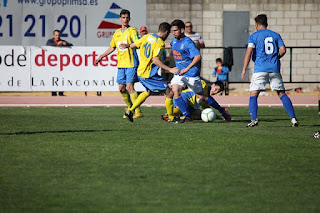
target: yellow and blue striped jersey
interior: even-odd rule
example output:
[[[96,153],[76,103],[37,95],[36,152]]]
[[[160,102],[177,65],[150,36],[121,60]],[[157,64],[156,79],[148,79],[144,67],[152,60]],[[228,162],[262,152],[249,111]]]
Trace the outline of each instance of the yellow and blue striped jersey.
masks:
[[[112,40],[110,44],[111,47],[117,48],[117,58],[118,62],[117,67],[120,68],[129,68],[138,67],[139,63],[138,56],[136,52],[136,50],[129,48],[123,49],[119,48],[119,45],[123,43],[126,44],[130,44],[134,42],[134,41],[138,39],[138,33],[136,29],[132,27],[128,26],[130,27],[126,28],[123,32],[121,28],[116,30],[113,36]]]
[[[199,102],[194,92],[189,89],[186,89],[182,91],[181,96],[186,102],[187,100],[188,105],[195,109],[199,109],[200,107],[205,108],[211,107],[205,102],[201,101],[199,106],[198,102]],[[202,84],[202,89],[203,87],[204,94],[209,95],[208,85],[207,85],[205,81],[201,80]]]
[[[159,67],[153,64],[153,57],[158,57],[161,61],[161,57],[165,48],[165,45],[162,39],[156,34],[147,34],[140,39],[134,41],[135,45],[140,49],[140,63],[137,71],[137,75],[144,78],[149,78],[153,76],[158,73],[157,72]]]

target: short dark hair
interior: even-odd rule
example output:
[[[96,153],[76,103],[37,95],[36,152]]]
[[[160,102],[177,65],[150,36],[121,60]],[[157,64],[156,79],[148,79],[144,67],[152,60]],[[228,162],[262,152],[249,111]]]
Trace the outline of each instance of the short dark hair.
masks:
[[[259,24],[260,25],[262,25],[266,27],[268,26],[267,17],[265,14],[261,14],[259,15],[255,18],[255,22]]]
[[[179,30],[180,29],[185,29],[185,25],[183,21],[178,19],[174,20],[171,24],[171,26],[177,26]]]
[[[215,85],[220,87],[220,91],[224,91],[224,83],[220,81],[217,81],[214,83]]]
[[[217,58],[216,61],[217,64],[219,62],[222,63],[222,59],[221,58]]]
[[[120,17],[125,14],[128,14],[129,20],[130,18],[130,11],[125,9],[122,9],[120,13]]]
[[[58,32],[60,35],[60,30],[54,30],[53,33],[54,36],[55,32]]]
[[[158,30],[159,32],[163,32],[170,31],[171,25],[170,24],[166,22],[162,22],[159,26]]]

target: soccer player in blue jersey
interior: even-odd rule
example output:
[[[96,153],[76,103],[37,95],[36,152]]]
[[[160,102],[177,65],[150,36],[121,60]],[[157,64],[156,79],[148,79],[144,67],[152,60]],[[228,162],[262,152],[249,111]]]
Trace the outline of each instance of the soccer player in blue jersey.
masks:
[[[167,43],[167,48],[172,48],[175,63],[179,70],[179,73],[175,74],[171,81],[172,89],[174,96],[175,102],[185,117],[184,121],[193,121],[189,111],[186,103],[181,96],[181,93],[184,88],[187,87],[195,93],[198,99],[207,102],[211,106],[216,109],[220,112],[227,122],[231,122],[231,117],[227,110],[219,105],[211,96],[204,94],[200,77],[200,64],[201,56],[199,51],[193,41],[188,37],[186,37],[184,33],[185,29],[185,25],[183,21],[179,20],[174,20],[171,24],[171,30],[174,36],[174,38],[170,44],[170,47]]]
[[[284,56],[286,52],[286,49],[283,41],[280,35],[272,31],[267,29],[268,24],[267,21],[267,16],[264,14],[260,14],[255,19],[257,32],[251,34],[248,40],[248,46],[244,61],[243,72],[242,70],[241,78],[245,80],[244,76],[251,57],[255,64],[254,69],[254,74],[253,74],[250,86],[250,92],[249,109],[251,117],[251,121],[246,127],[253,127],[258,125],[257,113],[258,107],[257,99],[261,90],[265,90],[265,85],[270,82],[271,89],[276,91],[283,104],[284,107],[290,116],[292,125],[294,127],[298,126],[298,121],[297,121],[292,103],[289,97],[285,94],[285,90],[281,74],[280,73],[280,58]]]

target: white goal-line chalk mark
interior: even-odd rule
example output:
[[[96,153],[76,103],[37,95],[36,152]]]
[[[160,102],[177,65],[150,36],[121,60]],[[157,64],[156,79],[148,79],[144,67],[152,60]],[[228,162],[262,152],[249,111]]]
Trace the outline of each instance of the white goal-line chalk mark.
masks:
[[[66,107],[64,108],[71,107],[108,107],[106,108],[113,107],[127,107],[127,105],[125,104],[0,104],[0,107],[4,108],[9,107],[26,108],[30,108],[35,107],[33,108],[40,107]],[[226,107],[248,107],[248,104],[221,104],[221,106]],[[317,104],[293,104],[294,107],[316,107],[319,105]],[[259,104],[259,107],[281,107],[284,105],[280,104]],[[143,104],[142,107],[165,107],[165,104]]]

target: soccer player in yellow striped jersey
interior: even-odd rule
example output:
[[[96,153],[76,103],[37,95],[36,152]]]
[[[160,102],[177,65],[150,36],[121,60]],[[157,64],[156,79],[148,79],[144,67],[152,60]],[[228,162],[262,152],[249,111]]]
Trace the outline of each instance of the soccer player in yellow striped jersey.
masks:
[[[122,95],[124,101],[130,109],[133,102],[137,99],[138,95],[134,88],[134,83],[138,81],[136,71],[139,64],[137,52],[133,49],[123,48],[120,47],[120,44],[129,44],[129,45],[138,39],[138,33],[136,29],[129,26],[130,16],[130,11],[123,9],[120,13],[120,20],[122,24],[122,28],[116,30],[114,34],[109,48],[96,60],[96,64],[102,60],[105,57],[112,53],[116,48],[117,50],[118,67],[117,82],[119,85],[119,90]],[[143,117],[140,107],[136,108],[134,118]]]
[[[141,39],[134,41],[134,43],[130,45],[126,44],[122,44],[123,48],[140,48],[140,62],[137,73],[140,83],[146,88],[146,92],[141,93],[133,105],[125,114],[130,121],[133,122],[132,116],[134,110],[138,107],[150,96],[152,92],[156,91],[160,91],[166,95],[165,103],[168,115],[170,121],[174,123],[180,123],[181,119],[174,119],[173,112],[173,93],[164,80],[162,76],[158,75],[158,71],[159,67],[168,70],[173,74],[178,73],[179,70],[175,67],[176,68],[171,68],[162,63],[161,57],[165,48],[164,42],[170,33],[171,24],[164,22],[159,25],[158,34],[149,34],[142,37]]]

